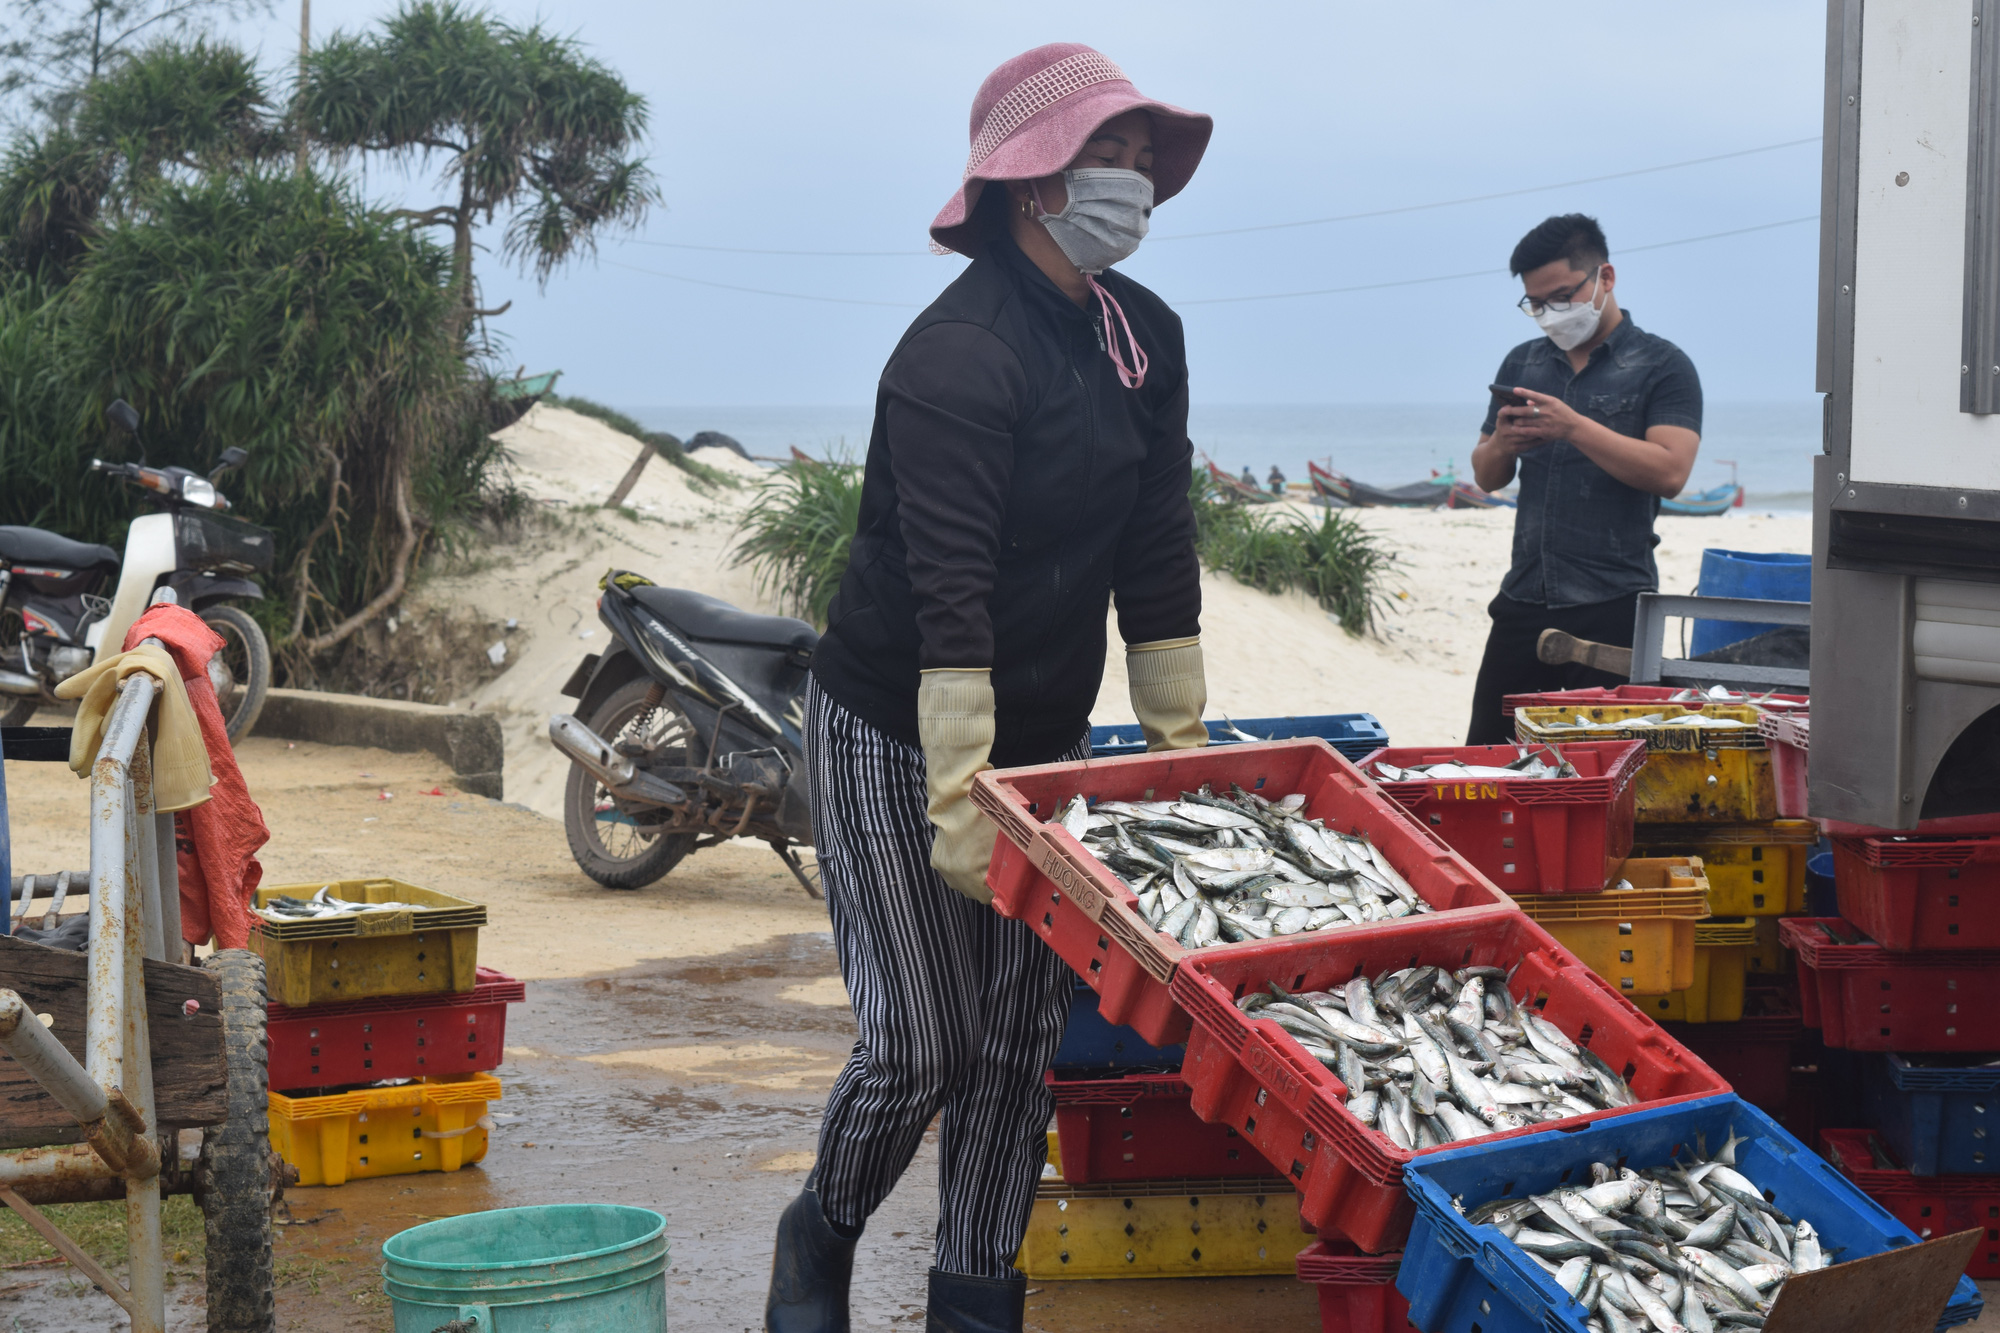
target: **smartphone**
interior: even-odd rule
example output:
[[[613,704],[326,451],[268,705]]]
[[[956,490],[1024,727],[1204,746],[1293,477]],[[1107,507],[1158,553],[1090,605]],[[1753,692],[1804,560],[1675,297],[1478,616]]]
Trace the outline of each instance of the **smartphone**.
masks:
[[[1516,389],[1511,386],[1496,384],[1489,384],[1489,391],[1504,406],[1517,406],[1524,405],[1526,400],[1520,397]]]

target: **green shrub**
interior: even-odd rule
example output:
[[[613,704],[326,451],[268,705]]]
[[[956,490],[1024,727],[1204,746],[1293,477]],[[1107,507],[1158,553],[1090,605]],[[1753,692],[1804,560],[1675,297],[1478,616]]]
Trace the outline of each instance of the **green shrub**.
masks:
[[[1203,469],[1193,472],[1188,496],[1196,518],[1198,555],[1204,565],[1273,595],[1297,588],[1336,616],[1344,629],[1356,636],[1372,631],[1378,609],[1387,604],[1379,582],[1394,560],[1352,514],[1328,510],[1312,522],[1288,506],[1256,507],[1219,492]],[[775,591],[786,609],[824,627],[827,610],[845,571],[860,507],[862,468],[848,459],[832,461],[796,460],[768,482],[743,519],[733,564],[753,566],[765,591]]]
[[[850,547],[857,528],[863,481],[863,467],[845,458],[823,461],[800,458],[784,466],[762,489],[738,527],[743,536],[731,563],[753,567],[762,589],[775,591],[783,608],[824,628],[831,603],[847,567]]]
[[[1394,557],[1379,547],[1374,536],[1350,513],[1326,509],[1315,524],[1288,506],[1255,507],[1217,488],[1204,469],[1195,469],[1188,494],[1196,516],[1198,554],[1206,567],[1229,574],[1243,584],[1274,594],[1298,588],[1337,616],[1343,628],[1356,636],[1373,630],[1378,608],[1387,604],[1378,583]]]

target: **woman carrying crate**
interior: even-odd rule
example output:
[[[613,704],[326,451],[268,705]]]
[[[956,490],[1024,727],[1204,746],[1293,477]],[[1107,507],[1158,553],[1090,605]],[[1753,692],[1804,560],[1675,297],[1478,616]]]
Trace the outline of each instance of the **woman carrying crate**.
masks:
[[[844,1332],[854,1244],[941,1112],[940,1207],[927,1327],[966,1333],[1021,1329],[1026,1282],[1013,1266],[1044,1160],[1052,1102],[1042,1080],[1061,1038],[1072,983],[1060,960],[1024,925],[993,913],[984,879],[997,831],[968,799],[977,771],[1088,757],[1088,718],[1104,671],[1106,606],[1115,598],[1134,711],[1153,750],[1204,745],[1199,573],[1189,490],[1188,392],[1181,322],[1157,296],[1109,268],[1138,248],[1154,205],[1186,186],[1210,137],[1210,119],[1144,98],[1113,62],[1087,46],[1053,43],[1009,60],[984,81],[972,106],[970,158],[961,184],[930,227],[935,244],[973,261],[905,333],[882,372],[851,559],[815,657],[806,720],[816,850],[859,1038],[827,1101],[813,1174],[779,1222],[765,1325],[776,1333]]]

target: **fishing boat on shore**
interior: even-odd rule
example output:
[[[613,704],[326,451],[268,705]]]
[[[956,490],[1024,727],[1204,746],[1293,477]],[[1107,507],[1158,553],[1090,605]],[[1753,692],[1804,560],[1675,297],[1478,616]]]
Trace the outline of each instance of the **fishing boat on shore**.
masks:
[[[1354,479],[1310,460],[1307,466],[1316,496],[1324,496],[1355,507],[1433,508],[1444,505],[1458,479],[1450,473],[1434,473],[1431,479],[1393,488],[1381,488]]]
[[[1687,516],[1711,516],[1720,515],[1743,503],[1744,491],[1742,485],[1731,482],[1697,493],[1684,493],[1678,497],[1661,499],[1661,513]]]
[[[1213,462],[1209,460],[1208,469],[1211,480],[1223,494],[1248,502],[1264,504],[1277,502],[1281,497],[1232,476]]]
[[[1475,509],[1516,508],[1516,501],[1487,492],[1473,484],[1462,480],[1454,482],[1446,499],[1446,507],[1456,509]]]

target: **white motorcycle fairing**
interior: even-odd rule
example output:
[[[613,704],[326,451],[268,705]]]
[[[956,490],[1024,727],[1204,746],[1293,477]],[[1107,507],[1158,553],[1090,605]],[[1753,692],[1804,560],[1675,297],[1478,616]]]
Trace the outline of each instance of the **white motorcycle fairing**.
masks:
[[[158,512],[139,516],[130,522],[118,580],[109,615],[86,630],[85,642],[93,651],[93,664],[121,651],[127,631],[146,610],[156,585],[178,567],[173,514]]]

